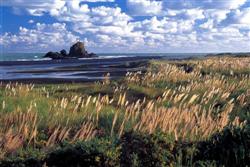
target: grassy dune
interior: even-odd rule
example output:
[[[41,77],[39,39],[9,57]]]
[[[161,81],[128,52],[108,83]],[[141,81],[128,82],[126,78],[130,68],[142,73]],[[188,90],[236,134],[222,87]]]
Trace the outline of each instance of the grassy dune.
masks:
[[[80,166],[84,164],[88,166],[223,166],[245,166],[250,163],[250,128],[249,124],[250,118],[250,58],[244,57],[240,58],[226,57],[212,57],[204,59],[173,61],[152,61],[147,73],[128,73],[123,80],[110,81],[108,75],[103,82],[79,84],[41,85],[9,84],[0,84],[0,166],[6,166],[12,164],[19,166]]]

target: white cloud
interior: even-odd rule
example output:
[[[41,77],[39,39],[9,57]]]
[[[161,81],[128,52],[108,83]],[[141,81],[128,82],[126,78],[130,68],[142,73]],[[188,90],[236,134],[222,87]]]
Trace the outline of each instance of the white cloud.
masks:
[[[244,24],[248,24],[250,28],[250,7],[248,8],[247,8],[240,10],[239,9],[234,11],[233,14],[232,18],[231,18],[234,22],[235,23]]]
[[[81,0],[84,2],[115,2],[115,0]]]
[[[24,9],[29,13],[32,15],[39,16],[43,15],[44,13],[48,12],[48,13],[57,11],[62,8],[65,4],[66,2],[63,0],[3,0],[5,1],[1,2],[1,5],[6,6],[10,6],[17,10],[20,8],[20,9]]]
[[[162,0],[165,8],[176,9],[188,9],[195,8],[212,9],[236,9],[245,4],[248,0]]]
[[[162,1],[150,0],[128,0],[127,3],[129,9],[131,14],[134,15],[141,15],[139,16],[146,15],[157,15],[161,14],[162,10]]]
[[[33,24],[34,23],[34,19],[33,21],[32,19],[28,21],[29,24]]]
[[[30,15],[41,16],[45,13],[58,20],[61,23],[49,24],[38,24],[32,29],[20,28],[19,33],[15,34],[6,33],[0,37],[0,44],[9,45],[26,46],[30,48],[40,43],[40,48],[46,50],[46,48],[58,48],[63,46],[67,47],[80,36],[81,39],[85,41],[90,48],[107,52],[116,51],[153,51],[184,50],[188,51],[213,50],[225,50],[234,48],[245,49],[249,46],[250,35],[250,7],[241,7],[248,1],[246,0],[184,0],[127,0],[128,12],[115,5],[110,6],[106,5],[102,6],[93,6],[84,2],[119,2],[114,0],[15,0],[5,0],[2,5],[12,6],[17,10],[26,10]],[[137,21],[137,16],[148,16],[146,17],[141,17]],[[48,45],[53,42],[53,45]]]
[[[202,19],[204,19],[205,18],[204,13],[204,11],[203,10],[198,8],[193,8],[195,9],[184,10],[184,12],[183,12],[186,17],[191,20]]]
[[[72,7],[67,9],[68,10],[74,10],[71,12],[80,12],[85,9],[86,9],[86,6],[84,5],[80,5],[81,2],[114,2],[114,0],[1,0],[1,6],[10,6],[17,10],[20,8],[25,8],[27,12],[28,12],[32,15],[36,16],[40,16],[44,14],[45,13],[49,13],[52,15],[56,15],[60,14],[60,12],[58,12],[66,9],[65,6],[70,7]]]
[[[179,13],[183,13],[179,11],[181,10],[185,10],[189,11],[193,9],[207,9],[226,10],[237,9],[241,6],[245,4],[248,0],[197,0],[127,0],[127,4],[131,14],[139,16],[166,15],[164,16],[169,15],[174,16]]]
[[[34,29],[29,29],[22,27],[19,28],[19,30],[18,34],[16,34],[6,33],[1,36],[0,37],[0,44],[4,46],[8,49],[8,47],[12,48],[13,46],[16,50],[25,51],[33,50],[40,51],[48,51],[48,49],[54,50],[55,48],[60,49],[62,49],[77,41],[79,37],[74,35],[66,29],[66,24],[62,23],[45,24],[37,23]]]
[[[204,23],[199,25],[200,28],[209,29],[213,29],[214,27],[214,20],[210,19],[208,19],[207,22]]]
[[[227,18],[227,16],[230,12],[230,10],[222,9],[208,9],[204,11],[204,14],[207,19],[212,20],[216,23],[219,23]]]

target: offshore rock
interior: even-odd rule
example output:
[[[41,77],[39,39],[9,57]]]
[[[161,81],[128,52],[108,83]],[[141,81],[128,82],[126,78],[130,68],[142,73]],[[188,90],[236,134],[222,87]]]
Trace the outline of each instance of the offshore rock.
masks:
[[[76,43],[72,46],[71,46],[69,54],[67,54],[67,51],[63,49],[63,50],[60,51],[60,53],[56,52],[49,52],[44,56],[45,58],[58,59],[62,59],[79,58],[87,58],[96,57],[97,55],[93,53],[91,53],[89,54],[86,50],[83,42],[78,42]]]
[[[80,42],[78,42],[75,44],[70,48],[69,57],[74,57],[81,58],[88,57],[89,55],[87,51],[85,50],[84,43]]]

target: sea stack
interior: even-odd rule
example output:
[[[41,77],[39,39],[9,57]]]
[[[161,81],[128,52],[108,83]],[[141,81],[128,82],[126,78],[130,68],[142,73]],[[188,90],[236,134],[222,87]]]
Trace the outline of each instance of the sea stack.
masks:
[[[69,54],[69,57],[78,57],[76,58],[88,57],[88,53],[85,49],[84,43],[80,42],[75,43],[73,46],[71,46]]]
[[[44,56],[45,58],[58,59],[63,59],[80,58],[87,58],[96,57],[96,54],[92,53],[88,53],[86,50],[83,42],[78,42],[76,43],[72,46],[70,47],[70,51],[68,55],[66,50],[63,50],[59,52],[61,53],[57,52],[49,52]]]

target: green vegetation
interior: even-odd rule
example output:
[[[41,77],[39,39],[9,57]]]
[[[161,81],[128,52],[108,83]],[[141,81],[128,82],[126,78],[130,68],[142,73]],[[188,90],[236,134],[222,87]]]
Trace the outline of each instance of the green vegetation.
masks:
[[[40,85],[13,83],[0,85],[0,166],[111,166],[245,166],[250,165],[250,58],[244,57],[239,58],[227,57],[216,58],[212,57],[202,60],[162,61],[153,61],[147,72],[128,73],[124,79],[109,82],[108,76],[103,82],[76,84]]]

